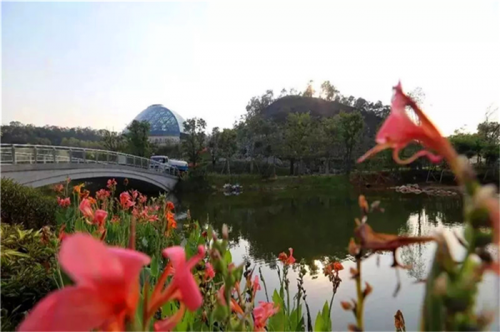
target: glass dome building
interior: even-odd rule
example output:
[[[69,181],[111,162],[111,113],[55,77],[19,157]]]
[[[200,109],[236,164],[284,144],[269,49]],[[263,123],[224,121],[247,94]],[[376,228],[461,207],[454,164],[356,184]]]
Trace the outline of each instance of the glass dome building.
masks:
[[[179,141],[181,136],[184,132],[184,128],[183,124],[184,120],[180,115],[160,104],[155,104],[148,107],[136,116],[133,120],[142,121],[147,121],[150,125],[150,131],[149,138],[151,142],[159,144],[171,142]]]

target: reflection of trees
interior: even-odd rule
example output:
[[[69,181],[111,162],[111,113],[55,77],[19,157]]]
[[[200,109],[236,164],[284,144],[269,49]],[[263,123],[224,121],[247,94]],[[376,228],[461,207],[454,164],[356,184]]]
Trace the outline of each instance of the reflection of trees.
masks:
[[[322,195],[314,192],[281,198],[278,194],[252,193],[245,193],[239,196],[227,197],[220,195],[209,196],[203,199],[182,199],[183,208],[190,207],[192,217],[203,222],[209,218],[211,224],[219,230],[225,222],[233,228],[229,238],[237,241],[240,237],[249,242],[248,253],[251,257],[269,262],[274,261],[279,253],[293,246],[297,259],[305,258],[307,265],[314,266],[314,260],[329,257],[343,260],[347,254],[347,244],[353,233],[354,224],[353,219],[359,215],[359,209],[356,200],[343,196]],[[371,214],[368,221],[377,232],[390,233],[413,233],[407,222],[411,215],[417,215],[425,209],[430,214],[429,220],[433,220],[432,213],[440,220],[461,221],[455,216],[460,214],[461,208],[456,205],[461,203],[453,198],[442,198],[438,199],[412,195],[390,195],[368,196],[369,201],[381,200],[381,206],[385,208],[385,212]],[[424,248],[416,246],[402,252],[403,258],[416,267],[416,276],[424,272],[425,265],[419,266]],[[422,231],[417,224],[417,233]]]

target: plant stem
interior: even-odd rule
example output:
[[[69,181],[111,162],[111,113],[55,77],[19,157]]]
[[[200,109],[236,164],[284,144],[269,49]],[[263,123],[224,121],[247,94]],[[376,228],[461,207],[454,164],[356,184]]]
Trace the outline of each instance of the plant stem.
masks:
[[[360,330],[364,330],[363,325],[363,312],[364,300],[363,293],[361,287],[361,251],[356,259],[356,266],[358,274],[356,278],[357,301],[356,314],[357,326]]]

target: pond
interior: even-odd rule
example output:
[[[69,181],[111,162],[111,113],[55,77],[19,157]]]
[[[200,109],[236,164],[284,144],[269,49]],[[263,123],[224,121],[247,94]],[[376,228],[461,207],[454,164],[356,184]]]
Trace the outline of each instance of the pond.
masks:
[[[314,324],[316,314],[332,296],[332,286],[322,272],[323,263],[328,259],[341,261],[345,269],[339,273],[342,281],[336,295],[332,311],[333,330],[346,330],[348,324],[356,322],[352,313],[342,310],[339,303],[355,297],[355,285],[349,274],[349,268],[356,265],[350,260],[347,250],[348,241],[353,234],[354,218],[360,216],[356,195],[349,188],[332,193],[317,192],[313,190],[289,192],[245,192],[238,196],[228,196],[218,193],[205,197],[182,197],[180,201],[181,209],[190,209],[192,217],[202,222],[208,222],[219,230],[225,222],[230,228],[231,251],[236,264],[248,260],[262,269],[270,297],[273,289],[280,287],[276,270],[278,254],[292,247],[297,261],[304,259],[310,271],[305,278],[305,289]],[[394,330],[394,316],[397,310],[402,310],[408,330],[419,330],[420,308],[424,293],[424,284],[417,282],[427,277],[436,244],[419,244],[399,250],[399,255],[401,263],[413,265],[410,270],[399,270],[401,288],[397,296],[392,297],[398,281],[397,271],[389,267],[393,257],[389,254],[374,255],[362,264],[362,278],[373,286],[373,292],[367,299],[365,306],[365,329],[370,330]],[[368,221],[375,231],[394,234],[427,235],[442,230],[446,235],[454,255],[458,259],[465,252],[452,233],[462,231],[462,204],[459,197],[431,197],[419,195],[382,192],[365,193],[369,202],[380,200],[385,212],[370,214]],[[499,279],[488,273],[480,286],[478,308],[498,310]],[[298,270],[289,272],[291,290],[295,293]],[[263,289],[258,296],[258,300],[267,300]],[[499,330],[498,316],[491,330]]]

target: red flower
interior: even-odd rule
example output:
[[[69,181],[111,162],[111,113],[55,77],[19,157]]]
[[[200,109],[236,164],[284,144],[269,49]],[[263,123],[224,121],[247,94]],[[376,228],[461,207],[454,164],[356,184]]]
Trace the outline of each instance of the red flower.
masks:
[[[69,197],[62,199],[59,197],[57,197],[58,205],[63,208],[65,208],[69,206],[70,206],[71,202],[70,204],[70,199]]]
[[[107,188],[111,190],[114,190],[116,187],[117,183],[115,179],[109,179],[107,182]]]
[[[120,194],[120,203],[123,209],[127,210],[131,207],[135,205],[135,202],[132,201],[129,193],[125,191]]]
[[[338,272],[339,271],[343,270],[344,269],[343,265],[339,262],[334,262],[333,265],[333,269]]]
[[[174,204],[170,201],[169,200],[166,204],[166,209],[170,211],[173,211],[175,208]]]
[[[98,209],[98,210],[95,211],[94,216],[93,223],[98,225],[101,227],[103,227],[105,222],[105,220],[108,214],[106,211]]]
[[[420,157],[425,156],[431,161],[435,163],[441,161],[442,157],[446,158],[450,164],[455,162],[456,154],[449,142],[445,139],[412,99],[403,93],[402,88],[400,83],[394,88],[395,92],[391,106],[391,112],[389,116],[385,121],[377,134],[376,139],[377,145],[357,160],[361,162],[368,158],[385,149],[389,148],[393,148],[393,159],[399,164],[408,164]],[[426,150],[422,150],[416,153],[411,157],[405,160],[399,159],[399,152],[413,141],[417,141],[426,148],[436,151],[439,155],[435,155]],[[420,121],[419,125],[415,124],[408,116],[405,109],[406,106],[410,106],[416,114]]]
[[[279,306],[271,302],[266,302],[260,301],[258,307],[254,308],[253,312],[254,320],[254,331],[265,331],[265,327],[268,319],[275,314],[279,312]]]
[[[253,298],[255,299],[256,292],[259,290],[261,290],[261,286],[260,285],[258,276],[255,276],[252,286],[253,294]]]
[[[64,190],[64,186],[62,184],[58,184],[54,186],[54,191],[58,193],[60,193]]]
[[[93,219],[94,215],[94,213],[90,203],[89,200],[84,198],[81,202],[79,206],[79,208],[81,212],[86,219]]]
[[[158,308],[169,300],[177,299],[181,302],[181,306],[175,315],[167,319],[155,323],[154,326],[155,331],[160,331],[170,330],[182,319],[186,306],[190,311],[195,311],[202,305],[203,301],[201,293],[191,272],[196,265],[205,255],[205,249],[202,245],[198,247],[198,253],[186,261],[185,252],[183,248],[178,246],[168,248],[162,251],[165,258],[169,258],[174,270],[166,268],[160,277],[156,286],[150,298],[146,317],[142,318],[148,320],[158,309]],[[167,278],[172,272],[174,273],[171,283],[164,289],[164,284]]]
[[[100,189],[100,190],[96,192],[96,198],[102,200],[106,199],[106,198],[110,197],[111,192],[105,189]]]
[[[139,297],[138,281],[140,272],[143,266],[149,264],[150,258],[142,253],[125,249],[108,247],[103,243],[86,234],[69,235],[62,243],[58,260],[64,270],[76,284],[51,293],[39,302],[20,325],[17,331],[88,331],[94,329],[107,330],[113,327],[117,330],[125,330],[125,320],[131,318],[135,313]]]
[[[61,241],[62,241],[68,236],[67,233],[65,233],[66,224],[64,224],[60,227],[59,232],[58,238],[60,242]]]
[[[205,268],[205,280],[210,280],[214,278],[215,276],[215,272],[211,264],[210,263],[206,263]]]
[[[296,260],[295,259],[293,256],[293,248],[289,248],[289,256],[285,253],[283,252],[279,254],[278,259],[286,265],[290,265],[294,264]]]

